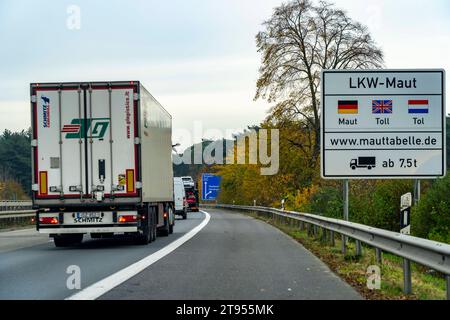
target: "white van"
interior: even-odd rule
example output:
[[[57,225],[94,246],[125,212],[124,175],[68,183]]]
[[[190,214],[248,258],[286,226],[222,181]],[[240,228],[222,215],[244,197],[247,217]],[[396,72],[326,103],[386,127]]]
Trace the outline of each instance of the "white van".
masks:
[[[193,188],[195,187],[195,183],[192,177],[190,176],[185,176],[181,177],[181,178],[186,188],[187,187],[193,187]]]
[[[174,198],[175,214],[183,217],[183,219],[187,219],[187,213],[188,207],[185,190],[183,180],[181,177],[175,177],[174,180]]]

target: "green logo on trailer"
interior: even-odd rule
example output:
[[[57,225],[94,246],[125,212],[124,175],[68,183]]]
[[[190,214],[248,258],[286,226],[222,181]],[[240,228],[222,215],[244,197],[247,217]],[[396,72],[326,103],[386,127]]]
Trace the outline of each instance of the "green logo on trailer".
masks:
[[[66,134],[65,139],[85,139],[85,133],[87,134],[87,138],[98,139],[103,139],[109,126],[110,122],[110,118],[104,118],[82,119],[74,118],[71,123],[63,126],[61,132]]]

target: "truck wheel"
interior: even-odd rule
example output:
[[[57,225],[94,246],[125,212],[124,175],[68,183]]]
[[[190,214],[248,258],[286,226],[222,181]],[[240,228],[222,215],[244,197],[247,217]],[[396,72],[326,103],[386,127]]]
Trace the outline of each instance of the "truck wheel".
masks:
[[[156,241],[157,233],[157,220],[156,211],[152,211],[152,218],[153,216],[152,225],[152,241]]]
[[[170,232],[170,223],[168,218],[165,219],[164,228],[163,226],[160,230],[160,235],[165,237],[169,236]]]
[[[145,245],[149,244],[151,238],[150,231],[147,227],[142,234],[140,234],[137,236],[136,243],[140,245]]]
[[[136,240],[137,244],[142,245],[146,245],[150,243],[152,238],[151,232],[152,234],[151,225],[150,212],[147,216],[146,222],[147,222],[143,229],[143,233],[137,235],[137,239]]]
[[[185,210],[182,215],[183,220],[186,220],[187,218],[187,210]]]
[[[172,207],[170,207],[169,210],[169,234],[173,234],[174,230],[175,222],[175,218],[174,211]],[[170,223],[170,218],[172,221],[172,223]]]

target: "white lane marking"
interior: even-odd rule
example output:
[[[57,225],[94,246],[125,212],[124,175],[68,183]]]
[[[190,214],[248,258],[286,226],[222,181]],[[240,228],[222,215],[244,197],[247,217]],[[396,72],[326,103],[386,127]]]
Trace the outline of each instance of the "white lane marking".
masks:
[[[141,272],[148,267],[172,252],[195,236],[199,232],[210,222],[210,214],[205,211],[200,211],[205,214],[205,218],[200,224],[180,238],[171,243],[165,247],[135,263],[117,272],[67,298],[64,300],[94,300]]]

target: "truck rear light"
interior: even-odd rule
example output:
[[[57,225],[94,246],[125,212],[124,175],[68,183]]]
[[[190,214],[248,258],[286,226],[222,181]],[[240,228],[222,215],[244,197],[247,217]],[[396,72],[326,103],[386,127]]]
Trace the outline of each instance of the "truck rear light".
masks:
[[[135,215],[123,215],[118,218],[118,222],[121,223],[129,223],[136,222],[137,220],[137,216]]]
[[[48,187],[47,176],[47,172],[45,171],[40,171],[39,174],[39,193],[42,195],[47,195],[48,193]]]
[[[40,217],[39,220],[40,223],[43,224],[52,224],[54,225],[59,223],[59,222],[58,218],[54,217]]]
[[[164,218],[167,218],[168,216],[169,215],[165,212],[163,215]]]
[[[126,177],[127,193],[132,193],[135,191],[134,170],[126,170]]]

